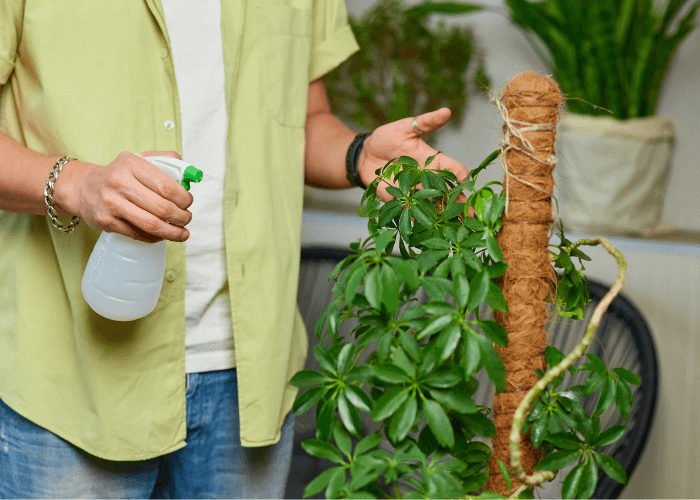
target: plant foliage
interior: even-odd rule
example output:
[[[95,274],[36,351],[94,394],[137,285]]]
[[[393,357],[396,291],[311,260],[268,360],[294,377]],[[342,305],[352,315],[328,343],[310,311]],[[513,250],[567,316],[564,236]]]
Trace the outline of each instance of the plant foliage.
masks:
[[[310,455],[335,463],[306,486],[305,498],[325,490],[326,498],[458,498],[471,495],[498,499],[494,492],[484,492],[492,449],[479,439],[495,435],[489,407],[477,405],[472,397],[479,385],[475,375],[483,369],[499,392],[505,390],[505,367],[494,345],[505,346],[509,340],[502,325],[482,315],[484,303],[496,311],[507,311],[507,304],[495,280],[507,271],[497,239],[505,203],[504,193],[494,192],[492,182],[476,190],[477,174],[499,155],[495,152],[460,182],[450,171],[431,169],[432,156],[422,165],[406,155],[386,164],[364,194],[360,214],[368,218],[369,238],[351,244],[354,253],[340,262],[332,272],[335,298],[320,315],[314,333],[320,340],[313,353],[322,370],[302,370],[290,382],[297,387],[308,387],[293,404],[296,415],[316,407],[317,437],[302,444]],[[625,470],[611,457],[594,450],[620,439],[624,426],[600,430],[599,416],[615,403],[624,419],[630,414],[631,384],[640,383],[633,373],[620,369],[608,370],[601,359],[588,354],[589,362],[574,369],[591,373],[586,384],[557,390],[564,376],[558,377],[534,403],[523,427],[530,429],[536,446],[546,445],[550,449],[537,468],[554,470],[578,462],[564,484],[566,498],[589,498],[597,481],[598,467],[617,481],[626,482]],[[556,300],[563,314],[579,316],[588,301],[585,280],[571,262],[571,257],[588,258],[583,254],[564,250],[568,243],[562,235],[562,244],[552,249],[552,261],[562,269],[567,285],[560,284]],[[601,391],[594,415],[586,415],[578,401]],[[382,425],[377,432],[364,436],[360,416],[363,412]],[[349,338],[339,335],[339,325],[352,317],[359,321]],[[382,204],[375,195],[378,182],[385,182],[393,200]],[[549,346],[544,355],[550,367],[564,359],[564,354]],[[429,300],[419,304],[416,296],[421,288]],[[505,466],[501,466],[506,482],[512,481]],[[476,215],[468,217],[470,206]]]
[[[480,58],[476,53],[472,32],[466,27],[446,27],[443,21],[431,26],[429,21],[433,15],[456,15],[480,11],[482,7],[460,2],[424,2],[409,8],[400,0],[379,0],[373,8],[360,19],[350,18],[350,23],[361,50],[326,76],[331,106],[337,116],[368,130],[372,130],[383,124],[409,116],[415,116],[447,106],[453,111],[452,126],[459,126],[468,98],[467,72],[481,86],[488,86],[488,80]]]
[[[700,0],[550,0],[506,0],[514,21],[529,35],[534,35],[549,50],[547,56],[533,43],[545,63],[568,96],[567,107],[572,113],[598,115],[611,113],[615,118],[626,119],[654,115],[662,85],[672,57],[681,43],[694,28],[694,19],[700,4]]]

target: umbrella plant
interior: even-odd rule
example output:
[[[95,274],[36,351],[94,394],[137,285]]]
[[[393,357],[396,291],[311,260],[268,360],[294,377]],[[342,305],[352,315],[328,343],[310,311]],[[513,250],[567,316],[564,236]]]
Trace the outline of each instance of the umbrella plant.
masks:
[[[304,370],[293,376],[292,385],[309,388],[294,402],[296,415],[316,407],[317,436],[301,443],[309,454],[335,463],[307,485],[304,497],[324,491],[327,498],[503,498],[502,494],[485,491],[492,451],[482,440],[496,434],[489,407],[477,405],[472,397],[479,385],[475,375],[483,369],[499,393],[505,389],[506,375],[503,362],[495,346],[504,346],[509,342],[504,327],[480,313],[484,304],[496,311],[508,311],[508,305],[496,281],[508,270],[496,235],[502,228],[506,198],[496,181],[477,188],[478,174],[500,154],[495,152],[460,182],[450,171],[431,168],[432,156],[423,164],[405,155],[386,164],[363,196],[360,214],[368,219],[369,237],[350,244],[353,254],[341,261],[329,276],[335,281],[334,299],[319,317],[314,333],[321,341],[312,351],[322,370]],[[589,353],[586,364],[573,365],[592,338],[595,323],[574,354],[567,355],[550,346],[544,352],[547,366],[528,406],[530,412],[516,414],[519,432],[530,431],[533,443],[547,452],[535,468],[538,482],[554,477],[552,471],[576,464],[565,480],[562,494],[568,498],[590,498],[597,482],[598,467],[618,482],[627,482],[625,471],[616,460],[598,449],[619,439],[625,431],[624,425],[600,429],[600,415],[614,405],[625,420],[630,413],[631,395],[629,384],[639,384],[638,376],[624,369],[608,369],[604,361]],[[622,262],[621,257],[604,239],[570,242],[562,233],[559,244],[551,247],[552,263],[559,269],[559,284],[549,299],[562,315],[580,318],[588,300],[586,279],[574,261],[588,258],[578,247],[583,244],[602,244]],[[509,466],[498,462],[506,484],[515,496],[532,498],[531,483],[516,488]],[[584,385],[562,387],[563,371],[590,373]],[[349,337],[339,335],[339,324],[354,317],[358,323]],[[381,428],[369,434],[361,424],[360,414],[368,414]],[[599,398],[594,413],[586,414],[579,401],[587,397]],[[375,195],[380,181],[395,199],[383,204]],[[420,304],[416,298],[421,288],[429,300]],[[476,215],[467,217],[470,206]]]

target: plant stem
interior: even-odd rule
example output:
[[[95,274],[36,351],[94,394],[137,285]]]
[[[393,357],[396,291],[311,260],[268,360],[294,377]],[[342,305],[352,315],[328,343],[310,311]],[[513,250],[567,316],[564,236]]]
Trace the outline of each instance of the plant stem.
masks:
[[[564,249],[568,252],[582,245],[594,246],[601,245],[618,261],[618,274],[614,284],[601,300],[593,312],[583,339],[569,355],[557,365],[551,368],[528,392],[515,412],[510,438],[511,465],[518,478],[524,484],[509,498],[515,498],[524,486],[531,488],[536,485],[554,478],[556,472],[550,471],[544,471],[531,475],[527,475],[520,462],[521,455],[520,448],[522,422],[526,411],[548,384],[581,357],[593,338],[602,316],[621,289],[626,276],[627,265],[623,256],[607,239],[601,237],[593,239],[581,239]]]

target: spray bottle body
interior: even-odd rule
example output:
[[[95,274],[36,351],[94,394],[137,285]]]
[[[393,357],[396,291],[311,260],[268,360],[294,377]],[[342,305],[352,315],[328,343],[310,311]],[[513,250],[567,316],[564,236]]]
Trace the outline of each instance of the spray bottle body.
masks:
[[[106,318],[119,321],[131,321],[145,316],[155,309],[162,287],[167,255],[167,241],[163,240],[156,243],[148,243],[135,240],[117,233],[102,232],[88,261],[81,285],[84,298],[95,312]],[[192,167],[180,160],[167,157],[147,157],[146,159],[168,175],[189,188],[189,182],[183,178],[185,170],[191,172]],[[195,169],[199,174],[198,179],[189,179],[199,183],[201,172]]]

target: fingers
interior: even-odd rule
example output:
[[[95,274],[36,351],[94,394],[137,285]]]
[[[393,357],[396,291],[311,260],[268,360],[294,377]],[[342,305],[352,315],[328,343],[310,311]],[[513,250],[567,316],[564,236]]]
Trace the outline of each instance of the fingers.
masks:
[[[408,125],[409,125],[411,134],[427,133],[440,128],[445,125],[451,116],[451,112],[449,108],[442,108],[437,110],[422,114],[415,117],[417,130],[414,129],[413,124],[413,120],[409,119]]]
[[[105,167],[92,168],[81,184],[80,193],[81,216],[88,225],[110,232],[116,232],[132,238],[144,241],[156,241],[163,239],[174,241],[185,241],[189,236],[189,231],[183,227],[191,221],[192,215],[187,209],[193,201],[192,195],[185,190],[177,181],[171,178],[149,162],[133,153],[123,152],[111,163]],[[178,157],[176,152],[145,152],[160,156]]]

